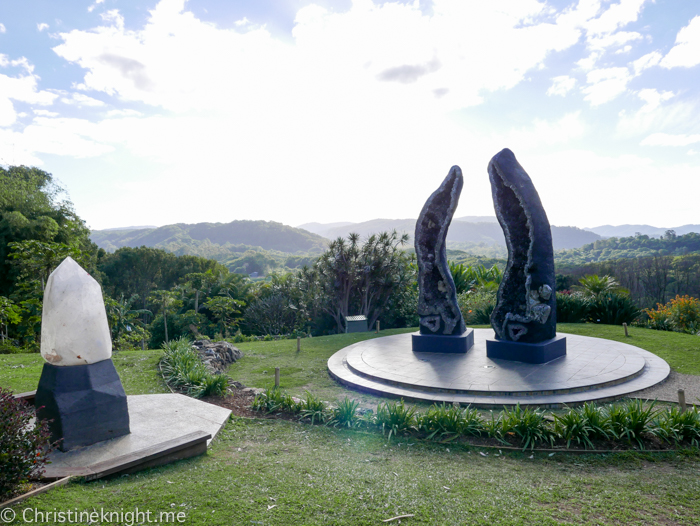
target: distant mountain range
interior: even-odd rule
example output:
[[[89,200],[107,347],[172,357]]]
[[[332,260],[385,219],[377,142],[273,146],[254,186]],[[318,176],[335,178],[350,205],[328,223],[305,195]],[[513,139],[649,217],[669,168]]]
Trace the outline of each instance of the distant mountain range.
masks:
[[[505,239],[501,228],[495,216],[467,216],[453,219],[447,237],[448,247],[466,250],[478,250],[474,245],[484,244],[505,247]],[[416,219],[376,219],[360,223],[310,223],[297,227],[305,229],[329,239],[345,237],[352,232],[358,233],[363,239],[376,232],[396,230],[401,233],[408,233],[412,240],[415,230]],[[594,242],[602,238],[599,234],[574,227],[563,227],[551,226],[554,250],[577,248],[585,244]]]
[[[178,254],[189,254],[220,258],[222,253],[239,252],[259,248],[287,253],[320,253],[326,249],[327,239],[311,232],[270,221],[254,221],[240,220],[225,224],[219,223],[178,224],[168,225],[157,228],[141,228],[135,227],[120,229],[97,230],[91,231],[91,238],[99,247],[111,252],[121,247],[136,247],[143,246],[159,248]]]
[[[617,226],[605,225],[592,228],[586,228],[584,229],[595,233],[605,238],[616,237],[629,237],[634,236],[638,233],[643,235],[647,235],[651,237],[661,237],[669,230],[673,230],[678,235],[684,235],[690,233],[700,233],[700,224],[691,224],[669,228],[661,228],[648,225],[626,225]]]

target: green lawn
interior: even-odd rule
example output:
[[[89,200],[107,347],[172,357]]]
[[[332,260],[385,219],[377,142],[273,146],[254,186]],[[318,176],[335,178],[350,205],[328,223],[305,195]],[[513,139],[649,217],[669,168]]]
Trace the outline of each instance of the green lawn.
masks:
[[[700,454],[697,450],[662,454],[630,452],[611,455],[582,455],[510,453],[402,438],[389,442],[378,433],[328,428],[278,420],[235,418],[218,435],[207,455],[135,474],[86,483],[76,481],[18,505],[16,512],[32,507],[45,511],[67,510],[144,511],[184,511],[187,524],[253,525],[380,524],[381,520],[405,514],[415,514],[401,524],[485,524],[700,524]],[[271,386],[276,365],[282,368],[282,386],[292,393],[303,393],[305,388],[330,400],[346,392],[328,378],[325,363],[331,353],[364,337],[356,334],[302,339],[302,352],[296,353],[296,341],[241,343],[246,356],[231,368],[230,375],[249,386]],[[688,373],[698,371],[698,339],[687,335],[631,329],[632,337],[625,340],[622,328],[593,325],[561,325],[559,331],[624,340],[656,353],[668,360],[674,369]],[[114,360],[128,394],[167,391],[156,370],[159,351],[118,353]],[[0,385],[19,391],[35,389],[42,361],[38,355],[0,355]],[[382,331],[383,336],[403,331]]]

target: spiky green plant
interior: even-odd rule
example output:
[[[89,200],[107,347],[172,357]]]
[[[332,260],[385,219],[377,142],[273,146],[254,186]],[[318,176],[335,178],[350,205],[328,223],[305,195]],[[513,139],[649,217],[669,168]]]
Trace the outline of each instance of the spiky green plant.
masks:
[[[330,422],[336,427],[356,427],[360,422],[357,415],[357,410],[359,406],[359,401],[346,397],[339,401],[337,405],[333,410],[333,415]]]
[[[374,419],[376,425],[381,427],[384,434],[388,433],[388,439],[390,440],[392,436],[412,430],[416,430],[416,409],[413,407],[406,407],[403,398],[398,402],[386,402],[378,405],[376,415]]]
[[[505,439],[510,436],[514,436],[520,441],[523,446],[523,451],[529,447],[533,449],[536,444],[542,442],[552,444],[556,436],[554,431],[542,412],[529,408],[523,408],[518,404],[512,409],[505,408],[499,417],[500,423],[500,438]]]
[[[461,408],[443,403],[440,406],[435,404],[428,409],[426,413],[420,414],[416,416],[417,428],[427,434],[427,438],[432,439],[437,437],[443,439],[453,439],[459,436],[479,436],[485,431],[483,420],[477,410],[469,407]]]

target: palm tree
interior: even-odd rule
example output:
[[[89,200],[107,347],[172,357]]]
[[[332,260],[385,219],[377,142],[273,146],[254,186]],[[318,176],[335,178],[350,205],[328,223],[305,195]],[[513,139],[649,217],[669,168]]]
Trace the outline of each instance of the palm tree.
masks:
[[[579,285],[572,286],[572,289],[580,293],[584,296],[590,298],[596,298],[605,293],[617,293],[625,295],[629,294],[629,291],[620,285],[618,281],[613,277],[608,275],[601,276],[595,275],[587,275],[579,279]]]

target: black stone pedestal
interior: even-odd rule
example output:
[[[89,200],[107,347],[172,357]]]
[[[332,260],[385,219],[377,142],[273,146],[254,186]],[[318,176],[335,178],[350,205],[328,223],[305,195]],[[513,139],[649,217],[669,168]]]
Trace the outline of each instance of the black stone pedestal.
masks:
[[[555,336],[554,338],[537,343],[526,343],[498,340],[486,340],[487,358],[500,359],[538,364],[547,362],[566,355],[566,337],[562,336]]]
[[[130,430],[126,395],[111,358],[93,364],[58,367],[45,362],[35,397],[38,418],[53,420],[49,425],[53,441],[61,439],[59,450],[66,451],[128,434]]]
[[[412,352],[452,353],[466,353],[474,344],[474,333],[473,329],[468,329],[461,335],[435,335],[416,333],[412,335]]]

